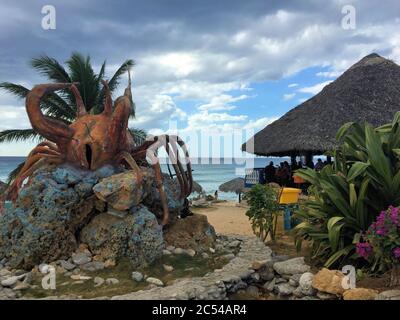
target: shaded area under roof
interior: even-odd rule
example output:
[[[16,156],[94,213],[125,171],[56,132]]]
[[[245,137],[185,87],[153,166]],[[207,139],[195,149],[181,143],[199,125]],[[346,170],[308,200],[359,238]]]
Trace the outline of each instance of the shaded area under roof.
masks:
[[[286,156],[311,152],[315,154],[321,154],[335,147],[335,137],[338,129],[346,122],[367,122],[377,126],[390,122],[396,112],[400,110],[400,66],[374,53],[365,57],[348,69],[337,79],[325,87],[321,92],[288,112],[283,116],[257,133],[242,146],[242,150],[259,155],[268,156]]]

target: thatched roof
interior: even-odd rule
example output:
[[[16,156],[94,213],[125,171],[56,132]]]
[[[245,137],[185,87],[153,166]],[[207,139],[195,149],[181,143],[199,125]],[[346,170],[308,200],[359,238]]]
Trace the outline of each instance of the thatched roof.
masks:
[[[368,122],[375,126],[381,125],[391,121],[396,111],[400,111],[400,66],[376,54],[372,54],[365,57],[351,67],[333,82],[328,85],[319,93],[290,111],[276,121],[272,123],[259,132],[242,146],[242,150],[259,155],[272,156],[287,156],[291,154],[298,154],[310,151],[316,154],[321,154],[335,146],[335,137],[338,129],[346,122]]]
[[[239,177],[231,180],[222,184],[219,186],[219,190],[223,192],[235,192],[236,194],[240,194],[243,190],[245,185],[244,180],[244,179]]]
[[[193,181],[193,185],[192,192],[202,193],[204,191],[202,186],[198,183],[195,181]]]

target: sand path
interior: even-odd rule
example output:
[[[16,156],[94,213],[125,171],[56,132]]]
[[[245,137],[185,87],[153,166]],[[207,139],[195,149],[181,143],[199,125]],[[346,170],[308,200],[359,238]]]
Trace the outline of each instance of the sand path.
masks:
[[[214,227],[217,233],[224,234],[230,234],[253,235],[253,232],[248,218],[245,214],[247,209],[244,207],[239,205],[237,202],[230,201],[228,202],[223,202],[214,204],[210,207],[206,208],[191,208],[192,212],[206,215],[210,224]]]

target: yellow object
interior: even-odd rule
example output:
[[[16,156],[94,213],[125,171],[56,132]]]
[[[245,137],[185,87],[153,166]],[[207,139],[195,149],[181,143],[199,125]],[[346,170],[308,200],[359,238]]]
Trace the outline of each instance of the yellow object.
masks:
[[[289,204],[296,203],[298,202],[299,194],[301,193],[301,189],[293,188],[283,188],[279,199],[279,204]]]

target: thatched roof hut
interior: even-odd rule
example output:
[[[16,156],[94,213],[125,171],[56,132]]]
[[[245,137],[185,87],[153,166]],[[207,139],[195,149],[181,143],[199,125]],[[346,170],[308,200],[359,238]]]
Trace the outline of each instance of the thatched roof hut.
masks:
[[[222,184],[219,186],[219,190],[223,192],[233,192],[237,194],[239,194],[243,192],[245,184],[244,181],[244,179],[240,177],[239,177],[231,180]]]
[[[335,137],[338,129],[346,122],[368,122],[375,126],[381,125],[391,121],[396,111],[400,111],[400,66],[376,54],[372,54],[365,57],[351,67],[333,82],[328,85],[318,94],[288,112],[278,120],[272,123],[259,132],[242,146],[242,150],[259,155],[270,156],[290,156],[310,153],[315,154],[321,154],[335,147]]]
[[[193,185],[192,192],[195,192],[200,194],[201,193],[204,191],[202,186],[198,183],[195,181],[193,181]]]

